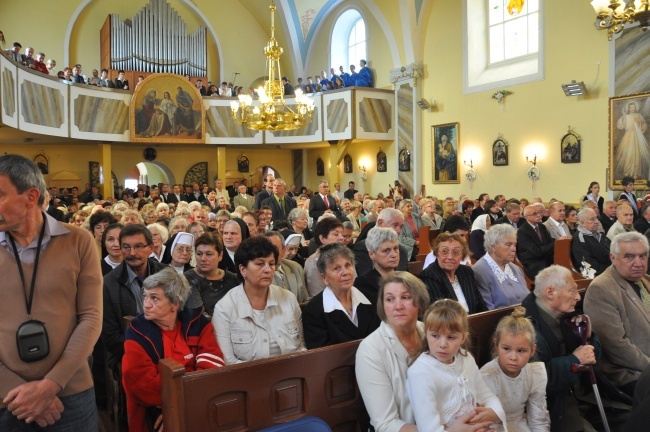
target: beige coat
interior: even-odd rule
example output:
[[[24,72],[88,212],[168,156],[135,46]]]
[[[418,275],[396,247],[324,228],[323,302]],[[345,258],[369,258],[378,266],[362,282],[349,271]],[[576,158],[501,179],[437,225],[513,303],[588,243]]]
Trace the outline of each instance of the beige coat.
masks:
[[[598,368],[619,387],[637,379],[640,373],[650,365],[650,315],[646,310],[642,301],[630,285],[618,272],[613,265],[608,268],[590,284],[585,296],[584,305],[584,311],[590,318],[593,330],[600,339],[603,355],[598,364]],[[643,279],[646,289],[650,288],[650,281]]]

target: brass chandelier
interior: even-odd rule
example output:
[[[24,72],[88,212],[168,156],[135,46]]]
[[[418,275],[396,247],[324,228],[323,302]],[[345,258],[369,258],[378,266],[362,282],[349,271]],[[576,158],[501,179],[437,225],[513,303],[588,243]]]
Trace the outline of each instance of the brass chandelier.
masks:
[[[253,98],[249,95],[239,95],[239,102],[231,102],[232,117],[236,124],[254,130],[280,131],[297,129],[307,125],[313,120],[314,100],[304,95],[300,88],[295,89],[295,111],[288,107],[284,100],[284,86],[281,80],[280,59],[283,50],[278,44],[274,36],[274,19],[276,7],[273,0],[269,8],[271,12],[271,37],[264,49],[266,57],[266,67],[268,71],[268,79],[257,91],[259,98],[259,107],[253,107]]]
[[[594,8],[597,14],[596,25],[598,29],[607,29],[608,33],[608,40],[612,40],[613,35],[621,32],[628,23],[633,23],[637,20],[642,30],[646,31],[649,25],[650,14],[649,7],[650,0],[592,0],[591,4]]]

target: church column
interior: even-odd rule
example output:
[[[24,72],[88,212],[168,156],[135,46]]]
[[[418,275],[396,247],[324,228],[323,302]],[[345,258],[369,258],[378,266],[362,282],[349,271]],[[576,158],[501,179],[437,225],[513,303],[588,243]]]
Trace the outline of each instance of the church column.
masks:
[[[329,185],[332,192],[334,189],[334,184],[340,181],[339,178],[339,173],[338,162],[340,159],[339,152],[340,154],[339,145],[338,147],[339,141],[330,141],[330,145],[329,170]]]
[[[103,175],[103,179],[100,178],[101,182],[99,186],[100,186],[100,192],[104,198],[115,196],[114,195],[112,176],[112,145],[109,143],[105,143],[100,145],[100,165]]]
[[[223,179],[224,185],[226,184],[226,146],[217,146],[217,178]],[[210,187],[214,187],[214,182],[210,183]]]
[[[398,181],[410,191],[412,197],[420,192],[423,179],[423,167],[431,165],[422,162],[423,148],[424,144],[422,140],[422,113],[417,103],[422,97],[422,92],[419,80],[423,73],[423,67],[421,63],[413,63],[400,68],[392,69],[390,73],[390,81],[394,86],[397,109],[395,123],[398,127],[394,157],[399,166],[400,158],[400,153],[405,151],[410,154],[408,171],[401,171],[398,167]]]

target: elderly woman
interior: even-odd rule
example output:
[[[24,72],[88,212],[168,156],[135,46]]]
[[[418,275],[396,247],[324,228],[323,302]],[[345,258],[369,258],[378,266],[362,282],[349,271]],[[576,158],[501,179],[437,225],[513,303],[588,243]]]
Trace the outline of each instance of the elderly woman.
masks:
[[[394,229],[388,228],[375,227],[369,231],[365,243],[370,258],[373,264],[373,268],[357,277],[354,284],[370,301],[372,305],[377,305],[380,278],[394,272],[398,266],[400,257],[398,236]]]
[[[212,316],[216,303],[224,297],[229,290],[240,284],[236,274],[235,274],[217,267],[223,256],[224,246],[221,238],[218,234],[206,233],[197,238],[194,244],[197,265],[195,269],[189,270],[184,275],[192,287],[192,293],[188,301],[188,307],[193,308],[203,306],[208,315]]]
[[[481,258],[486,253],[486,249],[484,245],[484,238],[485,234],[490,227],[492,222],[492,220],[489,214],[485,214],[483,215],[479,215],[473,222],[469,238],[469,248],[474,259],[477,260]]]
[[[486,311],[487,307],[480,292],[474,274],[469,266],[461,265],[461,259],[468,254],[468,248],[464,238],[457,234],[451,234],[446,232],[439,235],[432,246],[433,252],[437,260],[423,270],[420,277],[427,287],[432,302],[443,298],[447,298],[458,301],[469,314]]]
[[[125,210],[123,213],[123,217],[122,222],[125,226],[131,224],[135,224],[146,225],[144,224],[144,220],[141,215],[141,214],[134,210]]]
[[[473,272],[481,294],[489,310],[521,303],[529,293],[523,271],[514,262],[516,255],[517,233],[515,228],[508,224],[499,224],[491,227],[485,234],[485,248],[487,253],[472,266]]]
[[[444,231],[449,233],[456,234],[464,237],[468,232],[469,234],[470,227],[464,217],[458,214],[453,216],[452,216],[445,222],[444,227]],[[426,257],[423,265],[423,269],[425,269],[432,263],[436,260],[436,256],[434,254],[432,250]],[[469,253],[463,257],[461,264],[471,266],[471,259]]]
[[[317,223],[314,229],[314,242],[318,247],[332,243],[342,243],[343,239],[343,224],[336,218],[327,217]],[[325,289],[325,284],[317,268],[317,262],[321,252],[318,248],[305,262],[304,271],[305,269],[305,280],[307,289],[311,297],[316,295]]]
[[[379,198],[375,200],[371,200],[367,206],[369,213],[366,217],[366,221],[370,223],[371,222],[376,222],[379,214],[384,208],[385,204],[383,200]]]
[[[238,273],[238,269],[235,263],[235,253],[244,240],[250,237],[248,228],[245,222],[242,219],[236,218],[227,221],[224,225],[223,233],[222,236],[225,249],[223,257],[219,263],[219,268],[230,272],[236,274]]]
[[[308,228],[309,222],[309,215],[308,211],[300,208],[296,208],[291,210],[287,218],[292,228],[291,229],[302,236],[301,246],[302,244],[304,251],[302,255],[307,257],[307,248],[311,239],[313,238],[313,232]]]
[[[348,219],[353,225],[353,238],[358,237],[360,231],[360,227],[361,223],[360,220],[362,208],[362,204],[358,201],[350,201],[350,212],[346,214]]]
[[[101,260],[102,275],[104,276],[122,263],[123,259],[123,255],[119,239],[119,234],[124,226],[115,222],[106,227],[103,233],[101,242],[102,248],[102,262]]]
[[[409,260],[414,262],[419,252],[419,228],[425,225],[419,215],[413,213],[413,202],[409,199],[402,199],[399,204],[399,209],[402,213],[404,217],[404,224],[400,236],[400,243],[406,246],[407,250],[412,249]]]
[[[169,263],[180,275],[192,269],[190,262],[193,255],[194,236],[189,233],[181,232],[174,237],[170,250],[170,261]]]
[[[423,324],[417,320],[424,313],[430,302],[426,287],[414,276],[406,272],[395,272],[381,278],[377,310],[379,317],[382,321],[378,329],[362,341],[357,351],[355,366],[357,382],[374,431],[387,431],[416,432],[415,420],[406,389],[406,377],[408,368],[421,352],[425,333]]]
[[[148,277],[143,284],[143,313],[132,320],[126,333],[122,363],[122,380],[127,399],[129,430],[133,432],[155,430],[162,424],[162,415],[159,408],[162,404],[161,382],[158,370],[158,364],[161,358],[172,358],[185,367],[188,372],[223,366],[223,354],[214,336],[214,328],[209,319],[203,315],[201,308],[192,310],[183,307],[190,294],[191,288],[186,280],[171,269],[167,268]]]
[[[156,212],[157,216],[162,218],[166,218],[170,216],[170,208],[168,204],[164,202],[160,202],[156,207]]]
[[[238,268],[241,284],[231,290],[216,304],[212,321],[217,333],[217,338],[223,351],[226,364],[238,363],[291,353],[304,349],[304,343],[300,308],[294,294],[287,290],[272,284],[276,264],[279,258],[277,249],[267,237],[257,236],[246,239],[236,251],[235,262]]]
[[[151,232],[154,246],[152,254],[149,256],[155,259],[159,262],[162,262],[164,253],[166,248],[165,243],[167,242],[169,234],[168,230],[162,225],[158,223],[153,223],[149,225],[148,224],[147,229]]]
[[[364,338],[374,331],[379,325],[379,320],[370,302],[358,289],[353,286],[355,269],[353,253],[350,249],[338,243],[333,243],[321,248],[317,266],[326,287],[323,291],[312,298],[304,310],[303,320],[305,343],[308,349],[322,347]]]
[[[423,224],[429,226],[434,229],[440,229],[442,222],[442,217],[436,213],[436,205],[434,200],[429,198],[424,198],[420,200],[419,205],[422,211],[421,217]]]

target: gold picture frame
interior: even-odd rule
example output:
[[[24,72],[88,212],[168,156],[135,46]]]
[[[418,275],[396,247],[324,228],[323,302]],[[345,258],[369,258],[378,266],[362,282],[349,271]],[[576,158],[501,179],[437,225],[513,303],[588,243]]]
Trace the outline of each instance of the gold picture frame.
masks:
[[[459,168],[460,138],[460,123],[456,122],[432,126],[431,142],[432,166],[432,176],[434,184],[460,184]]]

